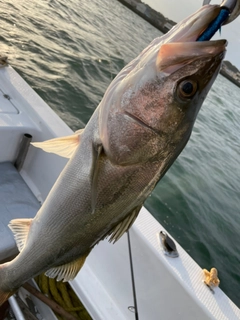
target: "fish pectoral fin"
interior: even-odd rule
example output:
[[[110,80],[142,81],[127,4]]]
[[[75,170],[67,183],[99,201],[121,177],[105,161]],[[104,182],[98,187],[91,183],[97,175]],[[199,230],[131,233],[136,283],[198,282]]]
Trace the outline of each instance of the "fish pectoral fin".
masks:
[[[84,129],[85,128],[77,130],[76,130],[74,134],[82,135],[81,134],[83,133]]]
[[[14,235],[14,239],[15,239],[19,252],[20,250],[20,253],[25,245],[26,241],[29,231],[29,229],[33,219],[14,219],[13,221],[12,219],[8,225],[9,229],[10,228]]]
[[[114,243],[118,240],[119,240],[122,235],[130,229],[137,217],[141,208],[142,208],[142,205],[135,207],[127,216],[126,218],[125,218],[110,231],[107,236],[109,236],[110,234],[109,241]]]
[[[57,277],[56,281],[62,281],[64,282],[69,281],[74,279],[82,267],[86,259],[90,252],[89,250],[87,253],[79,258],[78,259],[66,264],[56,267],[54,267],[45,272],[45,275],[49,277],[49,278],[53,278]]]
[[[30,143],[35,147],[40,148],[46,152],[53,153],[66,158],[71,158],[71,157],[78,146],[79,146],[81,138],[81,134],[83,133],[84,129],[79,129],[81,130],[76,131],[73,135],[47,140],[43,142],[38,142]]]

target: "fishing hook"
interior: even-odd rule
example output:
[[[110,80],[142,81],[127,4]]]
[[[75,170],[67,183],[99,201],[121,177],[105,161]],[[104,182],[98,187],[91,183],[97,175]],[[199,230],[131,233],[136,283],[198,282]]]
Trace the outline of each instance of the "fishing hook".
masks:
[[[240,12],[240,0],[222,0],[222,2],[220,6],[224,8],[228,9],[229,13],[229,17],[227,18],[223,24],[225,24],[225,25],[231,22],[237,18],[239,16]],[[210,0],[204,0],[203,3],[203,5],[209,4],[212,1]]]
[[[230,13],[230,15],[226,21],[222,24],[227,24],[231,22],[237,18],[239,16],[240,12],[240,0],[223,0],[220,6],[228,9]]]
[[[218,16],[213,20],[205,31],[198,37],[197,41],[209,41],[218,30],[221,30],[221,26],[225,24],[227,24],[234,20],[240,13],[240,0],[223,0],[220,6],[221,9]],[[203,0],[203,5],[209,4],[212,0]]]

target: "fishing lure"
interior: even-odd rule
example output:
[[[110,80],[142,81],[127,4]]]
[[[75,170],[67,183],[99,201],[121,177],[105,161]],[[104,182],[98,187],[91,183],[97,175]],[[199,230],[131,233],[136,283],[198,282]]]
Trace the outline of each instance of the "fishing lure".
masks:
[[[198,37],[197,41],[209,41],[219,29],[221,33],[221,28],[222,24],[226,21],[230,14],[230,13],[229,9],[225,8],[222,8],[219,14],[216,19],[212,21],[206,30]]]

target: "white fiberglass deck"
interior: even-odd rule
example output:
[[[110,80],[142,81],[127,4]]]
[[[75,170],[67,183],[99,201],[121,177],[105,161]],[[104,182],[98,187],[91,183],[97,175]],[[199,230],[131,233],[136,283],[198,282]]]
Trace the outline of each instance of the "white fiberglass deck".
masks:
[[[17,254],[17,248],[11,231],[8,227],[8,223],[13,219],[20,218],[33,218],[36,214],[40,206],[38,201],[24,181],[12,163],[8,162],[0,163],[0,240],[0,261],[5,260]]]
[[[240,311],[219,288],[215,289],[215,295],[203,284],[202,270],[181,247],[177,245],[180,254],[179,258],[173,259],[165,256],[159,244],[157,233],[164,228],[143,208],[131,231],[132,252],[137,295],[139,320],[180,319],[188,320],[197,319],[204,319],[231,320],[240,319]],[[90,313],[95,320],[112,320],[135,319],[135,315],[129,311],[128,307],[133,305],[128,249],[126,235],[113,245],[104,240],[94,248],[83,268],[71,284]],[[72,132],[69,128],[26,83],[11,67],[0,69],[0,89],[5,95],[5,99],[12,105],[0,109],[0,163],[8,161],[14,162],[17,148],[22,134],[27,133],[32,135],[34,141],[40,141],[54,137],[68,135]],[[30,147],[28,155],[23,168],[20,173],[38,200],[43,201],[67,160]]]

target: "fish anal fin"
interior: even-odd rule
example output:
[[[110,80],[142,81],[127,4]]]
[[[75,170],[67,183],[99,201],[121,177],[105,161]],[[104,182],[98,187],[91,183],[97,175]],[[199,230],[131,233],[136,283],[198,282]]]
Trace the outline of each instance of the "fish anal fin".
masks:
[[[76,131],[73,135],[57,138],[52,139],[41,142],[37,142],[31,143],[34,147],[40,148],[46,152],[53,153],[66,158],[71,158],[71,157],[79,145],[80,143],[81,138],[81,134],[82,134],[84,129],[79,129],[81,130]]]
[[[121,238],[124,233],[128,231],[133,224],[137,217],[142,206],[143,205],[138,205],[140,206],[135,207],[129,214],[108,233],[109,238],[109,242],[113,242],[114,243]]]
[[[56,267],[54,267],[45,272],[45,275],[49,277],[50,278],[55,278],[57,277],[56,281],[62,281],[64,282],[69,281],[74,279],[82,267],[90,251],[87,252],[87,253],[79,258],[78,259],[66,264]]]
[[[21,252],[23,248],[25,245],[26,241],[29,231],[30,226],[32,222],[32,219],[15,219],[10,221],[9,225],[8,225],[12,232],[13,232],[16,243],[19,251]]]

